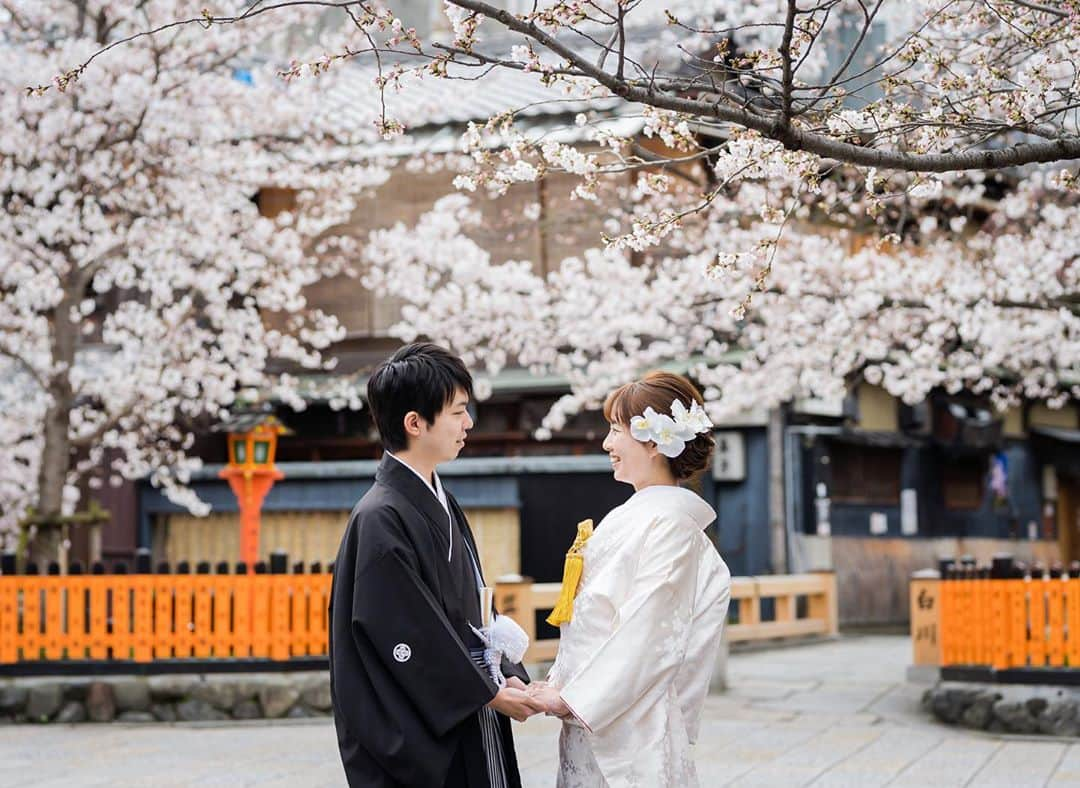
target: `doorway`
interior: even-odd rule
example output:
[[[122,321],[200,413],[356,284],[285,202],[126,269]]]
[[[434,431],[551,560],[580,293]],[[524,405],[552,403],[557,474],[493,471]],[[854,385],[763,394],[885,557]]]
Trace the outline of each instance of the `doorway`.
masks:
[[[1056,522],[1062,560],[1067,566],[1070,561],[1080,560],[1080,476],[1058,473],[1058,493]]]

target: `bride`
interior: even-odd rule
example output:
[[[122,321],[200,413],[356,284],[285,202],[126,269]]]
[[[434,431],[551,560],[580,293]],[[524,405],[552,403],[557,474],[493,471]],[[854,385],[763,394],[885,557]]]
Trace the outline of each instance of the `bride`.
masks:
[[[529,692],[548,713],[562,718],[558,788],[598,788],[602,786],[692,786],[698,784],[690,746],[696,739],[700,716],[719,648],[730,595],[730,572],[703,530],[716,518],[713,508],[695,493],[678,485],[706,467],[713,451],[712,426],[702,407],[701,395],[685,377],[663,372],[654,372],[609,394],[603,409],[611,428],[602,446],[610,456],[615,479],[634,486],[634,495],[603,518],[592,537],[582,527],[571,553],[580,552],[583,569],[572,606],[552,613],[561,630],[559,653],[545,683],[533,683]]]

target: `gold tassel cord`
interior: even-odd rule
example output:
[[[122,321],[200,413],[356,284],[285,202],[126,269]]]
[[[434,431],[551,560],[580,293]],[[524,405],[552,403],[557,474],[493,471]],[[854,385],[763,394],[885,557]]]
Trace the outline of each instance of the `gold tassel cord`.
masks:
[[[583,571],[583,550],[586,542],[593,533],[593,522],[590,518],[578,523],[576,537],[565,558],[563,579],[558,600],[553,610],[546,620],[553,626],[558,626],[572,620],[573,604]]]

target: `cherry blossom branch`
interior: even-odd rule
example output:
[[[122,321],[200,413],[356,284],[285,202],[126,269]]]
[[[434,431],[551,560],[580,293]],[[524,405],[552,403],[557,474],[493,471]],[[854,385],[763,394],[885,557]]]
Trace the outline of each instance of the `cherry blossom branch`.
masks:
[[[782,62],[782,83],[781,87],[782,109],[781,121],[785,126],[789,125],[792,117],[792,88],[793,76],[791,47],[797,12],[797,0],[787,0],[787,8],[783,35],[779,50]]]
[[[1024,0],[1007,0],[1007,2],[1024,7],[1037,12],[1049,14],[1061,18],[1068,18],[1069,12],[1064,10]]]
[[[14,351],[4,347],[0,346],[0,356],[8,359],[14,362],[29,375],[42,390],[46,390],[48,387],[47,383],[38,371],[29,361],[19,354]]]
[[[480,0],[447,0],[452,4],[496,19],[506,28],[530,37],[574,65],[587,76],[627,100],[677,112],[714,118],[746,127],[783,144],[788,150],[803,151],[850,164],[915,172],[947,172],[974,169],[998,169],[1026,164],[1080,159],[1080,137],[1065,137],[1043,143],[1021,143],[1000,149],[949,153],[914,154],[873,149],[844,142],[821,135],[806,133],[783,123],[782,118],[772,118],[711,102],[655,93],[597,68],[533,23],[520,20],[508,12]]]

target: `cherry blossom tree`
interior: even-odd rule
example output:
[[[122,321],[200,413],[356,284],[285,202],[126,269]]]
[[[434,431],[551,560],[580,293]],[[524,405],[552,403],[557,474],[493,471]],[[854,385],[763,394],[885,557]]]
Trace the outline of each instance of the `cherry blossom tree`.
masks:
[[[988,393],[1001,405],[1026,397],[1061,402],[1077,393],[1077,161],[1080,157],[1080,4],[995,0],[853,0],[704,2],[700,0],[444,0],[447,32],[419,33],[407,16],[373,2],[251,2],[143,28],[151,36],[198,24],[213,30],[243,28],[275,14],[339,9],[346,25],[317,58],[296,57],[285,78],[326,77],[359,60],[373,64],[377,131],[387,136],[410,133],[410,119],[394,114],[386,97],[421,79],[479,79],[494,69],[530,74],[551,88],[552,101],[621,99],[620,115],[640,118],[639,135],[615,134],[599,110],[575,118],[587,144],[564,142],[557,133],[533,134],[520,122],[528,109],[504,112],[467,128],[457,193],[440,200],[418,225],[376,231],[365,246],[366,285],[408,300],[399,334],[439,337],[493,372],[510,362],[569,375],[573,391],[548,414],[546,432],[641,368],[674,358],[690,359],[707,392],[713,417],[806,394],[829,396],[861,376],[913,402],[938,387]],[[536,275],[531,261],[494,260],[470,238],[474,200],[503,195],[516,185],[567,172],[576,177],[572,196],[606,219],[604,237],[546,277]],[[92,73],[100,48],[60,74],[61,87]]]
[[[595,128],[589,148],[529,137],[509,112],[470,127],[463,140],[472,160],[456,181],[461,190],[498,196],[514,185],[564,171],[580,176],[573,195],[609,218],[603,244],[563,263],[559,271],[542,279],[523,261],[493,261],[467,237],[472,216],[466,199],[447,197],[415,228],[397,228],[371,236],[366,283],[410,300],[399,334],[440,337],[492,372],[512,362],[569,376],[574,391],[554,406],[542,434],[644,367],[673,359],[691,359],[715,418],[808,395],[835,396],[860,376],[913,403],[937,388],[989,394],[1002,407],[1027,397],[1057,405],[1080,394],[1080,369],[1076,159],[1080,158],[1080,5],[1019,2],[727,2],[528,2],[511,11],[479,0],[446,0],[455,40],[432,43],[427,73],[454,78],[467,68],[531,71],[566,95],[619,96],[639,108],[648,145],[604,131],[595,112],[580,115],[577,124]],[[490,34],[493,27],[510,34],[509,42]]]
[[[812,221],[818,201],[807,200],[778,242],[779,215],[748,223],[739,197],[717,199],[670,237],[667,248],[634,255],[624,249],[596,247],[566,261],[546,278],[534,274],[528,261],[495,261],[467,236],[480,215],[465,196],[444,197],[414,228],[402,225],[373,233],[364,254],[370,265],[364,283],[409,301],[396,332],[405,340],[421,334],[444,340],[491,374],[516,361],[540,373],[567,375],[573,390],[548,413],[540,437],[562,427],[568,415],[599,404],[609,389],[651,366],[682,359],[705,388],[710,413],[715,420],[770,407],[801,397],[842,397],[848,385],[862,378],[913,404],[937,389],[983,393],[1003,408],[1025,399],[1046,400],[1055,407],[1080,395],[1080,238],[1080,199],[1050,178],[1031,177],[987,211],[978,189],[958,190],[948,197],[908,198],[911,213],[922,218],[912,240],[869,238],[864,231]],[[669,194],[646,196],[637,188],[631,202],[678,202]],[[767,263],[773,271],[764,288],[759,280]],[[964,214],[981,216],[975,232]]]
[[[319,89],[288,87],[264,56],[269,35],[284,21],[208,31],[179,28],[160,36],[139,38],[86,74],[74,91],[60,80],[48,89],[31,90],[66,64],[181,12],[185,4],[171,0],[140,2],[33,0],[1,0],[0,7],[0,257],[0,532],[10,548],[19,525],[54,526],[77,512],[81,489],[147,477],[175,501],[198,513],[207,509],[184,484],[199,461],[188,454],[194,433],[226,414],[248,387],[261,387],[302,408],[290,370],[327,368],[326,348],[344,333],[336,318],[307,306],[303,288],[346,267],[352,246],[331,233],[354,208],[354,194],[385,180],[385,169],[354,154],[371,132],[342,130],[322,117]],[[290,208],[271,218],[260,214],[257,196],[275,188],[291,200]]]

